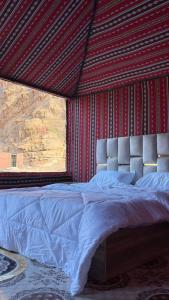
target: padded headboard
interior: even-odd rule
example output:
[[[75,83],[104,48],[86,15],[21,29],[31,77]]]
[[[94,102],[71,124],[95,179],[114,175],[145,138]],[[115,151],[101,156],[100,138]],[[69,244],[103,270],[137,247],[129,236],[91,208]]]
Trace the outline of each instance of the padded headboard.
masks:
[[[145,174],[151,172],[169,172],[169,133],[162,133],[160,134],[156,134],[137,136],[123,137],[115,138],[101,139],[97,140],[96,156],[97,168],[97,172],[100,170],[115,170],[136,171],[136,180],[141,177]]]

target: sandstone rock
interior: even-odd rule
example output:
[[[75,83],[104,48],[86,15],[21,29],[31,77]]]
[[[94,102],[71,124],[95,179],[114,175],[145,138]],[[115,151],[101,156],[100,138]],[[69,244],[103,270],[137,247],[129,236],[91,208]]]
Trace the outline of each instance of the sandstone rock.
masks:
[[[60,171],[65,171],[66,145],[66,109],[65,100],[61,98],[25,87],[4,81],[0,80],[0,102],[1,106],[0,115],[0,152],[12,154],[23,153],[23,166],[19,168],[16,166],[17,171],[37,171],[41,172],[46,171],[51,171],[55,172]],[[6,169],[11,171],[11,164]]]

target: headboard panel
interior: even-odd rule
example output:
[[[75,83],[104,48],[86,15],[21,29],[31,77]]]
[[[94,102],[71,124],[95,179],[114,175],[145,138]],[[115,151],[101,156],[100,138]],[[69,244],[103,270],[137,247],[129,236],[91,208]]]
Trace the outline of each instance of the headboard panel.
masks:
[[[169,172],[169,133],[162,133],[160,134],[155,134],[139,136],[123,137],[115,138],[101,139],[97,140],[96,158],[97,166],[97,171],[102,170],[115,170],[136,171],[136,179],[137,179],[150,172]]]

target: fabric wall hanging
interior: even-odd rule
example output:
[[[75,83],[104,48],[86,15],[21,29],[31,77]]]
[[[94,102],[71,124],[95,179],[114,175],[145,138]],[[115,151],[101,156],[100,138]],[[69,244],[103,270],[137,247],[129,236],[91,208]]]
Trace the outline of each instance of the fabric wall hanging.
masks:
[[[161,78],[138,82],[134,84],[114,89],[108,92],[79,98],[72,100],[68,100],[68,171],[72,173],[75,181],[88,181],[95,173],[95,168],[96,164],[95,159],[95,154],[96,140],[99,138],[104,138],[122,136],[146,134],[167,132],[169,130],[168,121],[169,99],[169,77],[166,76]]]

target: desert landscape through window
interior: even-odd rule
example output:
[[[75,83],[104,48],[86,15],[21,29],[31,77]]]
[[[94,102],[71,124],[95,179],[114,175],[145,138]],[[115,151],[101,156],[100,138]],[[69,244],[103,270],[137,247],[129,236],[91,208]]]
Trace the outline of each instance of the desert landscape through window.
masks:
[[[65,99],[43,92],[20,85],[1,80],[0,81],[0,103],[1,107],[0,114],[0,172],[62,172],[66,170],[66,103]]]

